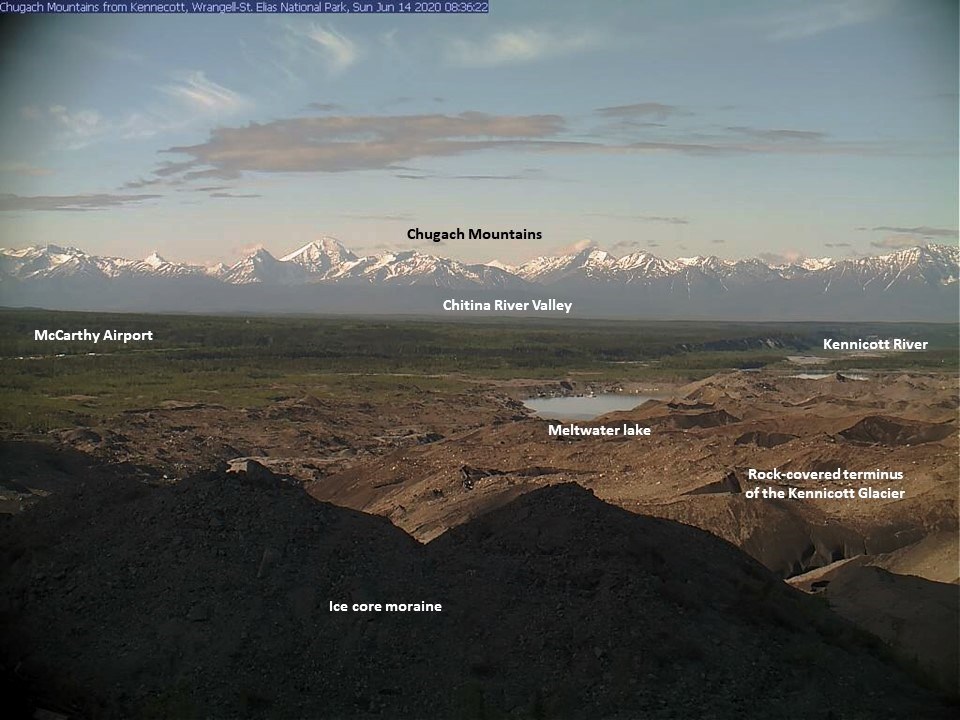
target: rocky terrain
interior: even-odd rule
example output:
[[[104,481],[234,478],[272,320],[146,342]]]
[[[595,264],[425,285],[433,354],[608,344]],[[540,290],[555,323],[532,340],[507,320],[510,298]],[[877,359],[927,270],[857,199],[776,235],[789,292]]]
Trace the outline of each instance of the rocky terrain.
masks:
[[[161,488],[122,478],[84,481],[9,521],[0,529],[4,581],[0,586],[6,679],[19,694],[22,711],[37,706],[66,717],[605,717],[946,717],[949,708],[883,659],[877,644],[814,599],[788,587],[759,564],[710,534],[674,522],[639,516],[605,504],[579,485],[565,484],[536,490],[423,546],[383,519],[313,500],[295,485],[268,477],[213,472]],[[331,613],[329,602],[441,602],[441,613]]]
[[[577,423],[585,427],[650,426],[650,437],[550,437],[551,422],[534,417],[516,398],[584,391],[583,381],[478,381],[472,391],[372,402],[296,397],[246,411],[182,399],[124,413],[121,419],[33,438],[13,437],[2,446],[3,547],[0,617],[10,641],[3,660],[6,680],[27,702],[75,717],[731,717],[937,717],[952,714],[944,698],[957,697],[957,391],[955,378],[930,374],[877,374],[862,382],[840,374],[816,380],[763,372],[731,372],[687,385],[622,388],[658,396],[635,409]],[[905,491],[904,499],[753,499],[745,491],[779,483],[750,481],[749,470],[902,471],[902,481],[782,481],[802,489],[893,488]],[[442,602],[441,613],[333,613],[329,602]]]

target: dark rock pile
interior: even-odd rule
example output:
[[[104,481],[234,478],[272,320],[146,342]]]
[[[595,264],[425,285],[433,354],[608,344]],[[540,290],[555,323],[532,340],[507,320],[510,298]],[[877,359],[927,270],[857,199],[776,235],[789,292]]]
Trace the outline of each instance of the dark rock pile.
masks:
[[[949,709],[876,654],[875,644],[814,599],[790,588],[736,548],[704,532],[670,521],[638,516],[603,503],[578,485],[558,485],[529,493],[422,546],[387,520],[315,501],[296,486],[259,473],[216,472],[157,488],[123,478],[89,477],[0,524],[0,626],[5,689],[28,717],[39,707],[80,718],[233,718],[237,717],[320,718],[928,718],[950,716]],[[406,603],[418,608],[439,602],[443,611],[332,612],[330,603]]]

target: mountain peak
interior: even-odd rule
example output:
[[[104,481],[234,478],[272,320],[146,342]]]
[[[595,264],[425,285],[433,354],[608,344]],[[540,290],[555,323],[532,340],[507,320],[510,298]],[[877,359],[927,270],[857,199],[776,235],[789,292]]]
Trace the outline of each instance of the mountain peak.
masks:
[[[167,263],[167,260],[160,256],[158,252],[154,251],[148,256],[143,260],[144,263],[153,267],[158,267]]]
[[[316,276],[323,276],[337,269],[343,264],[360,259],[333,237],[326,236],[321,237],[308,243],[291,253],[280,258],[280,262],[288,262],[300,266],[310,274]]]

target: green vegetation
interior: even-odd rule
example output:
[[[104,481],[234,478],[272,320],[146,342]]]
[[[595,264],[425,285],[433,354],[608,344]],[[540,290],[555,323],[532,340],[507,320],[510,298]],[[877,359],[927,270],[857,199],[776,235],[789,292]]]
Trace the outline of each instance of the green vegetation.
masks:
[[[253,406],[305,392],[330,397],[366,395],[369,399],[427,392],[458,392],[479,379],[558,379],[572,375],[612,381],[688,381],[726,369],[771,367],[794,373],[798,368],[784,361],[791,354],[826,354],[818,351],[824,337],[905,337],[930,341],[932,351],[871,358],[837,359],[812,371],[858,368],[957,371],[957,325],[883,324],[659,322],[471,319],[457,322],[399,318],[257,317],[224,317],[51,312],[36,310],[0,310],[1,429],[36,432],[76,424],[169,400],[216,402],[230,407]],[[155,342],[131,344],[35,341],[35,329],[76,331],[86,328],[99,333],[106,328],[125,332],[154,331]]]

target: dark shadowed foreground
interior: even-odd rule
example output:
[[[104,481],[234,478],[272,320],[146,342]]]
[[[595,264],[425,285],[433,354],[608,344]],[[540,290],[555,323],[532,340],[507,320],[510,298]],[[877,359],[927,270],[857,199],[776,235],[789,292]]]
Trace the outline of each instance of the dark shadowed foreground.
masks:
[[[827,609],[820,599],[795,591],[733,545],[684,524],[633,514],[605,503],[574,483],[538,489],[421,545],[383,518],[319,502],[271,475],[211,473],[160,488],[100,472],[18,515],[4,518],[0,527],[0,603],[4,675],[30,717],[34,704],[74,717],[485,718],[931,718],[952,716],[952,710],[880,656],[879,644]],[[329,602],[442,602],[442,613],[332,613]]]

